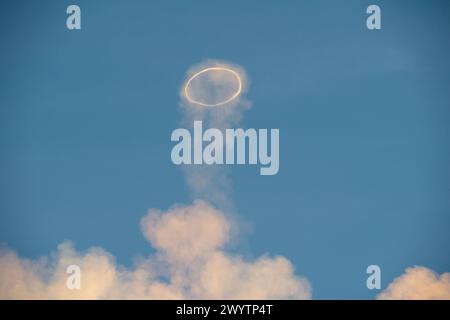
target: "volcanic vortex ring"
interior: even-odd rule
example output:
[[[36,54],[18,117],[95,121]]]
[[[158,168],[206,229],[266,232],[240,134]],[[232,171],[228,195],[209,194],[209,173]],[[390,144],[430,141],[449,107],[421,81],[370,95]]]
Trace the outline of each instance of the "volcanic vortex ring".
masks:
[[[209,67],[204,69],[203,69],[196,73],[191,76],[188,80],[185,86],[184,91],[185,96],[188,101],[192,103],[207,107],[213,107],[222,105],[226,104],[230,102],[238,97],[242,90],[242,81],[238,73],[230,68],[222,67]],[[199,101],[192,98],[189,94],[189,87],[192,81],[199,76],[207,72],[211,72],[212,71],[223,71],[231,73],[236,79],[238,83],[238,87],[236,92],[229,98],[223,101],[216,103],[212,104]]]

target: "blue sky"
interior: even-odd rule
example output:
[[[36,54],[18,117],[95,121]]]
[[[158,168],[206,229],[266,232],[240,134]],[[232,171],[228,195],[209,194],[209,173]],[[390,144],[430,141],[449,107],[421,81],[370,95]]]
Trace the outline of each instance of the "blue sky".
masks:
[[[179,91],[189,67],[206,59],[219,59],[238,64],[246,70],[251,83],[247,97],[252,103],[241,124],[245,128],[280,128],[280,172],[274,176],[261,176],[254,166],[232,167],[233,197],[239,216],[252,226],[231,249],[252,258],[266,252],[285,255],[312,284],[314,299],[372,299],[378,292],[366,289],[366,267],[372,263],[381,266],[383,288],[409,266],[422,265],[441,273],[450,270],[449,240],[450,208],[449,130],[450,68],[450,4],[445,1],[137,1],[78,1],[82,11],[82,31],[68,31],[65,26],[67,1],[0,1],[0,241],[29,259],[45,255],[65,239],[71,239],[80,250],[98,245],[113,253],[121,264],[129,265],[136,254],[152,254],[152,249],[139,231],[139,221],[149,208],[165,209],[175,203],[188,203],[192,201],[181,170],[172,164],[170,134],[180,124]],[[382,30],[370,31],[366,28],[366,7],[374,2],[382,9]]]

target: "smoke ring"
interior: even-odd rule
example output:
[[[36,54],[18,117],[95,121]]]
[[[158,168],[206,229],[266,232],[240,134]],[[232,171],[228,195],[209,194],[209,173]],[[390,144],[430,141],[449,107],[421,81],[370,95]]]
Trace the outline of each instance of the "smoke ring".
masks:
[[[197,104],[206,107],[213,107],[223,105],[228,103],[232,101],[238,97],[242,91],[242,81],[238,73],[230,68],[222,67],[208,67],[197,72],[189,78],[185,85],[184,92],[186,99],[191,103]],[[229,98],[223,101],[213,104],[207,103],[193,99],[189,94],[189,87],[192,81],[200,75],[211,71],[225,71],[231,73],[236,79],[238,83],[238,88],[236,92]]]

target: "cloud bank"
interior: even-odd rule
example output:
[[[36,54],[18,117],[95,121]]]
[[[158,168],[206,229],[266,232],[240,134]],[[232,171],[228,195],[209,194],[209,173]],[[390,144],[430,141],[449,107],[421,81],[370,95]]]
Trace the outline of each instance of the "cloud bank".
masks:
[[[433,270],[423,267],[416,266],[416,267],[407,268],[404,274],[395,279],[384,291],[377,296],[377,299],[384,300],[450,300],[450,273],[437,274]]]
[[[69,241],[59,245],[56,253],[35,261],[19,258],[16,253],[3,248],[0,253],[0,299],[309,299],[311,295],[310,285],[306,279],[295,275],[293,266],[286,258],[279,256],[272,257],[265,255],[253,261],[249,261],[240,256],[227,253],[224,248],[230,239],[230,223],[225,214],[203,201],[195,201],[192,205],[184,206],[177,205],[164,212],[153,208],[141,221],[142,232],[156,250],[155,254],[150,257],[140,259],[131,269],[117,265],[112,255],[100,248],[92,248],[83,253],[77,252]],[[79,265],[81,269],[81,290],[69,290],[66,286],[67,275],[65,272],[68,265]]]

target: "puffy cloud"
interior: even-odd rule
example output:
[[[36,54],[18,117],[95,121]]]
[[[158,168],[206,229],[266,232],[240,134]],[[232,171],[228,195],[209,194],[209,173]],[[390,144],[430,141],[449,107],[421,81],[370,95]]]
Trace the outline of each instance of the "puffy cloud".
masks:
[[[235,257],[227,255],[222,252],[215,252],[206,262],[200,275],[199,280],[196,284],[195,291],[201,292],[203,296],[215,299],[311,299],[311,291],[309,283],[306,279],[294,276],[294,269],[291,263],[285,258],[280,256],[272,258],[264,255],[253,262],[246,262],[240,257]]]
[[[145,236],[156,250],[156,254],[146,259],[142,259],[130,268],[117,265],[112,255],[100,248],[93,248],[84,253],[77,252],[71,243],[65,242],[59,246],[57,252],[47,257],[37,260],[20,259],[14,252],[4,249],[0,251],[0,299],[307,299],[311,297],[311,289],[307,280],[295,275],[293,266],[286,258],[263,256],[253,261],[249,261],[240,256],[227,253],[224,248],[230,238],[231,227],[230,220],[221,212],[202,201],[196,201],[190,206],[175,206],[164,212],[152,209],[142,220],[141,227]],[[81,290],[69,290],[66,285],[67,278],[66,267],[75,264],[81,268]]]
[[[142,219],[141,226],[144,234],[154,247],[167,256],[165,257],[173,261],[178,261],[182,263],[189,263],[203,257],[207,257],[222,247],[228,241],[230,227],[229,223],[223,214],[202,201],[197,201],[191,206],[175,206],[164,213],[154,209],[150,210],[149,214]]]
[[[450,300],[450,273],[443,273],[442,276],[427,268],[416,266],[416,267],[407,268],[404,274],[395,279],[384,291],[377,296],[377,299],[411,300]]]

